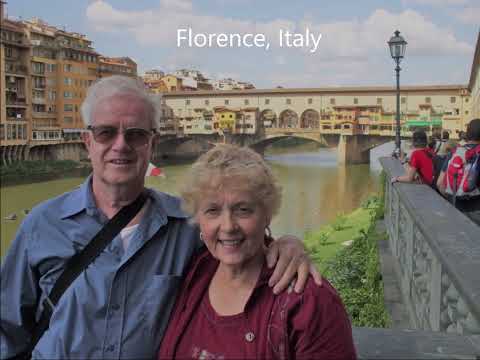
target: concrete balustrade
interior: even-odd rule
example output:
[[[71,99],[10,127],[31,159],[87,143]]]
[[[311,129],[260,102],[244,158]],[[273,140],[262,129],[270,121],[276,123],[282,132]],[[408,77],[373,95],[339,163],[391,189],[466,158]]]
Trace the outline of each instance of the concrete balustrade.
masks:
[[[405,170],[397,159],[383,158],[380,160],[387,177],[385,192],[385,222],[403,297],[407,306],[412,324],[418,329],[465,335],[480,335],[480,228],[427,185],[397,183],[390,184],[391,177],[403,174]]]
[[[480,335],[461,335],[427,331],[366,328],[353,328],[353,335],[358,357],[359,359],[380,360],[388,360],[409,359],[413,360],[426,359],[446,360],[457,359],[465,359],[478,360],[480,357]]]

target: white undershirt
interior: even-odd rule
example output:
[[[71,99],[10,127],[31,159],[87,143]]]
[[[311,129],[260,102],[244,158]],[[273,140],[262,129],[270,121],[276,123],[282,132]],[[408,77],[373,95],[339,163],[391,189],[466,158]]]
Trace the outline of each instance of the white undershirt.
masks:
[[[132,238],[133,238],[135,232],[139,225],[140,224],[134,224],[136,225],[128,226],[121,230],[120,235],[121,237],[124,250],[125,251],[127,250]]]
[[[120,232],[120,236],[121,238],[124,251],[126,252],[129,246],[131,241],[134,236],[135,232],[139,225],[139,223],[137,223],[137,224],[125,227]],[[148,211],[148,207],[150,206],[150,199],[147,199],[139,213],[144,213]]]

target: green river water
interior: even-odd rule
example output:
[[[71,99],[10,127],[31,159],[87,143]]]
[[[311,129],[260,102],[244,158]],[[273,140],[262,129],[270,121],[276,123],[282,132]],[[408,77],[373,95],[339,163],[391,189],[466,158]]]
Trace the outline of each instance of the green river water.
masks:
[[[271,150],[266,157],[283,188],[283,198],[281,210],[272,223],[272,231],[274,235],[285,234],[292,234],[302,237],[305,231],[318,228],[323,224],[335,218],[338,213],[345,213],[357,208],[368,195],[378,190],[379,173],[378,156],[386,154],[388,150],[382,149],[372,152],[371,165],[361,165],[339,166],[336,161],[336,152],[330,149],[313,149],[307,145],[293,149]],[[1,256],[3,257],[15,235],[16,230],[25,217],[25,209],[30,209],[40,202],[73,189],[84,181],[84,177],[72,177],[65,173],[64,178],[28,184],[13,185],[0,188],[1,196]],[[178,190],[190,164],[163,166],[167,178],[147,178],[146,182],[147,186],[178,195]],[[10,214],[16,214],[16,220],[5,220]]]

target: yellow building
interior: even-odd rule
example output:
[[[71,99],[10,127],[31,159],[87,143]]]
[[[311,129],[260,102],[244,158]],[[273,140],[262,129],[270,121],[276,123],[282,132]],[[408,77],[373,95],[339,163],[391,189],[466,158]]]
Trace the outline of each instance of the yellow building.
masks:
[[[221,130],[222,132],[226,132],[233,133],[235,128],[236,120],[241,117],[240,111],[236,110],[228,109],[224,107],[219,107],[214,109],[214,125],[213,123],[214,130]]]
[[[100,56],[99,58],[98,77],[100,78],[109,76],[114,75],[120,75],[133,77],[137,77],[137,65],[135,61],[128,57],[108,57]]]
[[[161,79],[165,85],[167,92],[172,92],[179,91],[183,90],[182,79],[173,75],[166,75]]]
[[[31,93],[29,79],[29,61],[30,45],[21,25],[19,22],[3,19],[3,7],[4,3],[0,1],[1,15],[1,25],[0,29],[1,33],[0,54],[0,101],[1,105],[0,116],[0,140],[2,148],[1,154],[2,162],[14,151],[17,158],[25,158],[25,146],[28,140],[30,113]]]
[[[149,92],[157,94],[168,92],[168,89],[163,80],[151,80],[147,82],[144,82],[146,87],[148,88]]]

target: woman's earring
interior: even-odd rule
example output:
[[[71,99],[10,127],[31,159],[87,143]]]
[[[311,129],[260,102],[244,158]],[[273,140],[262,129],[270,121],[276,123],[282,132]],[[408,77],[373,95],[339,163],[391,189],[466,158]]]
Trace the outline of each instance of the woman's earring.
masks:
[[[201,232],[199,233],[200,239],[200,240],[204,242],[203,233]]]
[[[271,239],[272,237],[271,230],[269,226],[268,225],[265,229],[265,234],[266,238]]]

